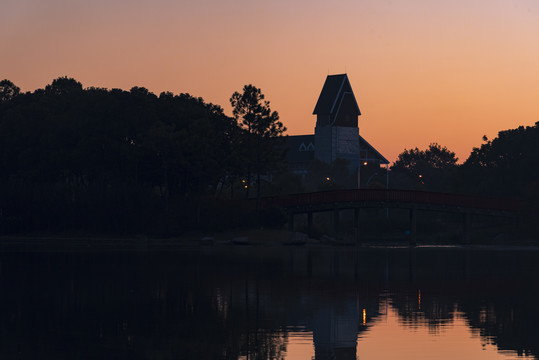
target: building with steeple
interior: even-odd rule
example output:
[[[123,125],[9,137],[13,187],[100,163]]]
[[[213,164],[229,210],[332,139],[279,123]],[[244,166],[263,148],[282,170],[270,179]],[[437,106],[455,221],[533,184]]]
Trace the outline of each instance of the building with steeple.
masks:
[[[289,151],[288,155],[289,167],[292,172],[304,175],[307,171],[308,165],[312,160],[317,159],[329,164],[339,158],[348,160],[352,171],[361,171],[361,167],[378,168],[382,165],[388,165],[389,161],[359,134],[358,119],[361,113],[350,83],[347,74],[338,75],[328,75],[325,82],[313,112],[317,117],[314,135],[307,135],[289,136]]]

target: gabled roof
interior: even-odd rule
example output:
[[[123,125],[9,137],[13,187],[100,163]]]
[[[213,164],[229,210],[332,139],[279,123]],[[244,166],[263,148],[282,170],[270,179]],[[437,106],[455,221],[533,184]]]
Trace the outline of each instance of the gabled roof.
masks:
[[[325,82],[315,108],[312,114],[333,114],[337,111],[340,104],[345,93],[352,93],[353,101],[357,110],[357,114],[361,115],[359,108],[351,87],[347,74],[339,74],[337,75],[328,75]]]
[[[371,157],[363,158],[361,160],[373,161],[371,160],[377,161],[381,164],[389,164],[389,161],[379,152],[371,145],[360,135],[359,137],[360,147],[360,151],[364,151],[366,150],[370,153]]]

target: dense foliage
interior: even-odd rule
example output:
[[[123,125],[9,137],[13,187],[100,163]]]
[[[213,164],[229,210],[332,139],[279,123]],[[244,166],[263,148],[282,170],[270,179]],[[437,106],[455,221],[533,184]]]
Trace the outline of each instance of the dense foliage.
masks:
[[[539,199],[539,121],[533,126],[523,127],[499,132],[498,137],[490,141],[485,138],[486,142],[479,147],[474,149],[469,157],[460,169],[460,177],[463,190],[470,192],[494,195],[519,197],[529,200],[535,205]]]
[[[417,148],[408,150],[406,149],[399,155],[397,160],[391,168],[392,176],[392,181],[400,187],[417,190],[440,191],[451,191],[456,172],[458,159],[455,153],[436,143],[432,143],[426,150],[421,150]]]
[[[241,174],[242,169],[236,154],[251,152],[248,148],[238,148],[244,132],[235,119],[225,115],[220,107],[186,94],[175,95],[166,91],[158,96],[141,87],[135,87],[128,91],[117,89],[85,88],[76,80],[64,77],[55,80],[43,89],[21,94],[18,87],[6,79],[0,83],[0,224],[3,232],[77,230],[101,232],[150,231],[177,232],[201,221],[201,207],[220,190],[232,174]]]
[[[474,148],[467,160],[461,165],[457,164],[455,153],[437,144],[431,144],[427,150],[414,149],[405,151],[399,155],[398,159],[391,168],[391,181],[392,187],[436,191],[453,192],[484,195],[520,198],[527,201],[529,207],[538,210],[539,196],[539,122],[532,126],[500,131],[495,139],[489,141],[486,137],[482,138],[485,142],[479,147]]]

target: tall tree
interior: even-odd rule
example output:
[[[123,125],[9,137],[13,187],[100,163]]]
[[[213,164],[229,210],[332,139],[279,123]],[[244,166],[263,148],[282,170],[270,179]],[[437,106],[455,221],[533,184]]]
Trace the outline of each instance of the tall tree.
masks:
[[[256,175],[257,201],[260,197],[261,174],[268,171],[281,160],[281,156],[284,152],[284,145],[279,143],[278,138],[282,137],[286,129],[280,120],[277,112],[270,109],[270,102],[266,100],[260,89],[252,85],[245,85],[243,88],[243,93],[235,92],[230,99],[234,116],[245,131],[244,142],[245,148],[244,157],[246,164],[247,186],[246,197],[249,197],[249,188],[253,171]]]

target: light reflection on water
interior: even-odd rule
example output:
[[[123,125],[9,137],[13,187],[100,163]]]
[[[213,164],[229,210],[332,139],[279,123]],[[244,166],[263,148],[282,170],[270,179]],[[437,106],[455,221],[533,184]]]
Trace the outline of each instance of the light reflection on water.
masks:
[[[196,248],[166,253],[70,254],[0,254],[0,357],[11,358],[191,359],[341,359],[536,359],[539,354],[539,312],[536,305],[539,301],[539,251],[500,249],[391,249],[248,247],[224,247]]]
[[[285,359],[310,359],[314,358],[314,353],[313,336],[312,332],[307,331],[303,332],[289,332],[288,343],[286,347]]]
[[[453,319],[434,330],[425,325],[418,325],[411,327],[407,324],[400,321],[396,310],[391,308],[388,315],[376,320],[371,330],[359,339],[357,349],[357,356],[361,359],[453,359],[524,359],[517,355],[515,351],[509,351],[505,354],[499,353],[496,346],[478,337],[473,335],[463,315],[456,312]]]
[[[525,354],[519,356],[516,351],[506,350],[498,350],[493,339],[479,337],[479,333],[469,327],[465,315],[456,311],[452,320],[435,329],[430,328],[425,325],[400,321],[396,309],[390,308],[388,312],[373,321],[370,330],[358,336],[354,356],[350,350],[350,359],[358,358],[364,360],[397,359],[409,360],[430,359],[450,360],[457,359],[491,360],[536,359]],[[315,359],[315,350],[312,331],[289,332],[283,359],[292,360]],[[338,357],[327,357],[339,359],[339,354],[346,354],[345,350],[336,348],[334,354]],[[331,345],[336,346],[335,342]]]
[[[507,331],[507,311],[509,311],[509,327],[519,326],[514,321],[515,309],[522,314],[524,309],[517,305],[530,295],[536,298],[537,292],[533,279],[537,264],[537,254],[525,256],[518,252],[483,251],[473,252],[456,249],[402,250],[385,250],[377,253],[369,252],[353,257],[337,250],[329,250],[330,254],[310,253],[302,262],[301,251],[286,258],[286,281],[295,285],[293,289],[282,287],[281,292],[289,301],[288,305],[296,314],[281,317],[281,321],[288,321],[306,323],[304,331],[310,335],[307,342],[300,332],[289,331],[284,359],[385,359],[389,358],[420,359],[512,359],[535,358],[533,352],[539,340],[510,339],[520,332],[532,331],[527,337],[533,338],[533,330],[523,323],[523,328]],[[257,297],[267,300],[262,279]],[[289,299],[304,298],[300,306]],[[506,260],[506,266],[499,267],[499,260]],[[362,261],[368,262],[375,260],[363,267]],[[246,289],[250,297],[255,293]],[[299,282],[293,282],[296,277],[300,278]],[[521,344],[530,345],[529,350]],[[270,308],[278,304],[274,301]],[[503,316],[497,320],[498,313]]]

